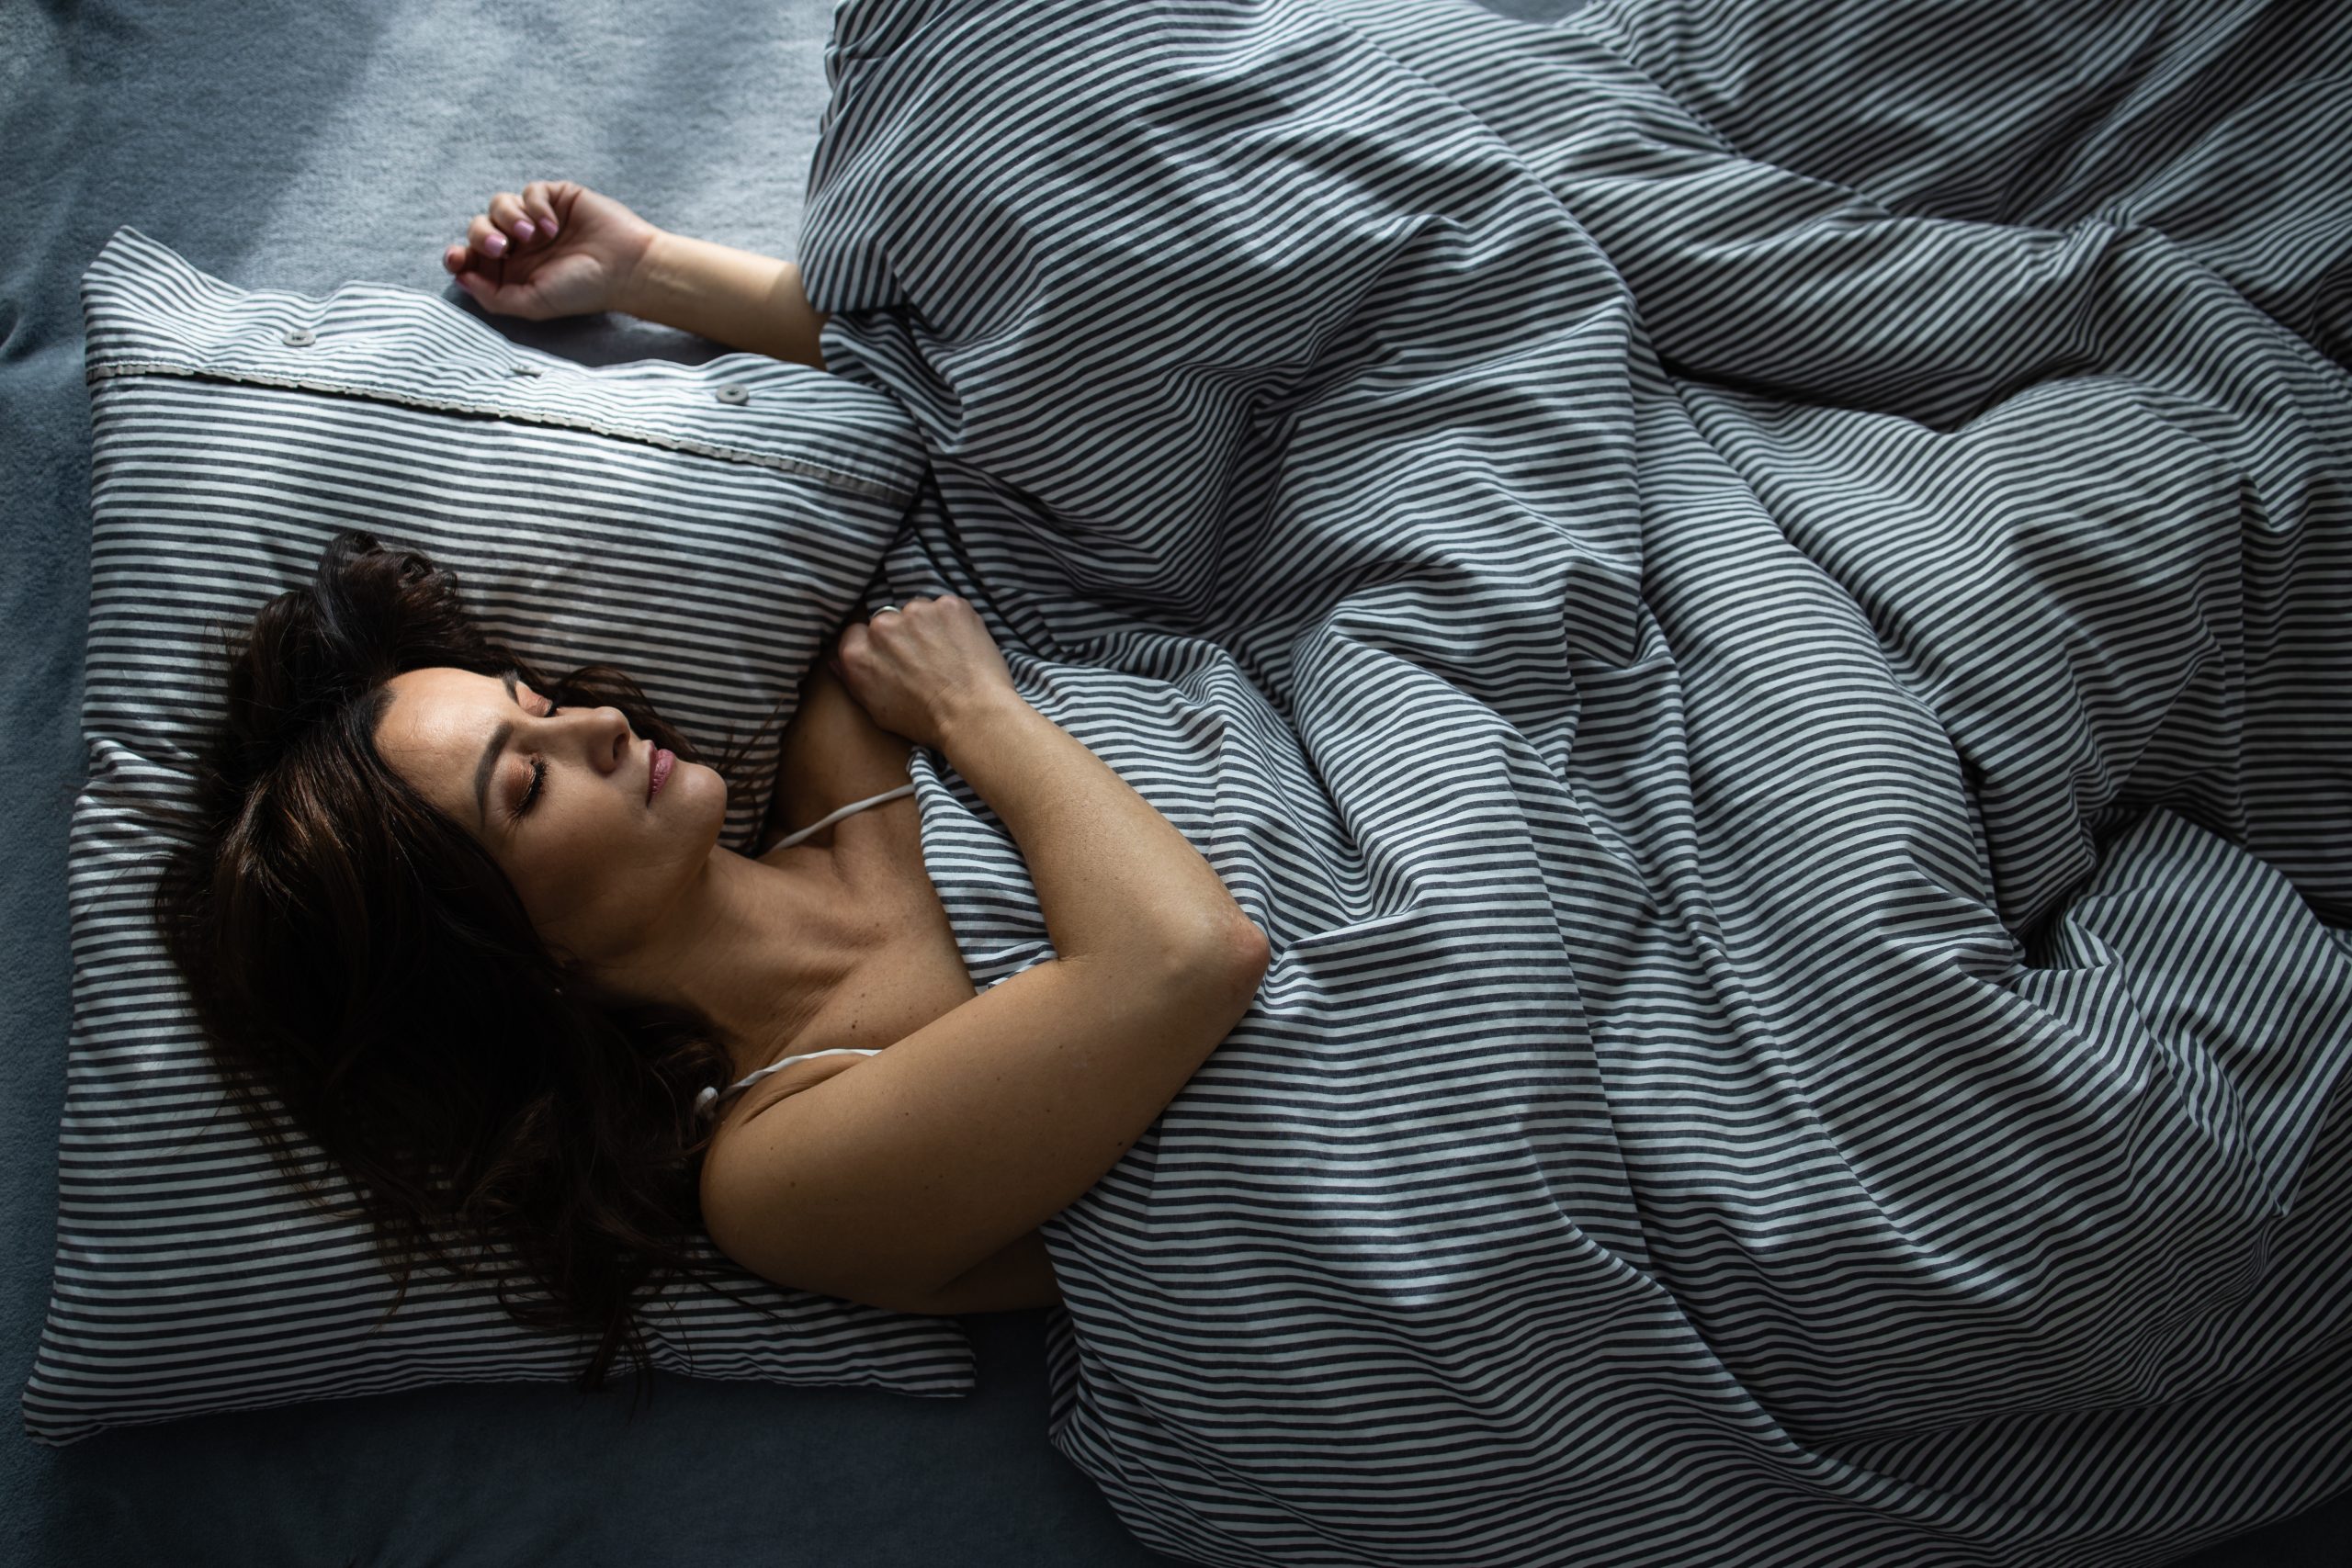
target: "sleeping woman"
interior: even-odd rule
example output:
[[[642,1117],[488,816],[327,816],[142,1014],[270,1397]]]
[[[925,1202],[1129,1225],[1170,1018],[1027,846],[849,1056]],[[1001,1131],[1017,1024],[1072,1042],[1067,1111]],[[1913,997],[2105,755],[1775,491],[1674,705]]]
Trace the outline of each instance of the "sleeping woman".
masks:
[[[1035,1307],[1059,1299],[1038,1226],[1084,1193],[1152,1122],[1248,1009],[1268,961],[1267,942],[1187,840],[1089,750],[1021,699],[978,615],[960,599],[912,600],[845,629],[785,729],[763,853],[738,855],[718,843],[730,785],[615,671],[545,674],[480,630],[448,573],[350,533],[329,547],[311,582],[265,605],[232,655],[227,723],[211,757],[198,833],[164,877],[161,922],[230,1080],[264,1083],[347,1174],[402,1281],[409,1250],[448,1261],[444,1235],[512,1252],[544,1307],[510,1308],[521,1321],[602,1337],[581,1386],[597,1387],[620,1348],[647,1362],[632,1306],[641,1292],[697,1261],[682,1243],[700,1228],[736,1263],[776,1283],[910,1313],[949,1314]],[[495,200],[449,265],[487,307],[533,316],[623,307],[749,348],[813,357],[814,326],[785,265],[660,236],[618,205],[572,185],[537,185]],[[924,866],[906,770],[911,745],[935,748],[998,814],[1028,862],[1056,955],[977,996]]]

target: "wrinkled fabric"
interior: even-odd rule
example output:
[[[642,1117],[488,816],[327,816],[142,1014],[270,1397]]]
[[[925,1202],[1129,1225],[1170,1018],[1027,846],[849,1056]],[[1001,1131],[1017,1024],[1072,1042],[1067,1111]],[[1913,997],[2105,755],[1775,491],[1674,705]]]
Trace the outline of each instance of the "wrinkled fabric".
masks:
[[[851,1],[839,10],[799,254],[831,369],[896,397],[922,432],[934,477],[889,565],[888,597],[953,590],[981,606],[1029,700],[1094,750],[1191,838],[1270,938],[1275,959],[1250,1013],[1110,1174],[1045,1228],[1068,1306],[1056,1340],[1053,1438],[1149,1546],[1216,1563],[2139,1562],[2307,1505],[2352,1481],[2347,1133],[2337,1089],[2352,1043],[2352,391],[2342,362],[2346,82],[2348,23],[2312,6],[2000,8],[1939,52],[1926,11],[1854,6],[1839,17],[1627,3],[1530,26],[1450,0]],[[942,758],[918,757],[926,860],[975,978],[989,984],[1051,953],[1018,846]]]

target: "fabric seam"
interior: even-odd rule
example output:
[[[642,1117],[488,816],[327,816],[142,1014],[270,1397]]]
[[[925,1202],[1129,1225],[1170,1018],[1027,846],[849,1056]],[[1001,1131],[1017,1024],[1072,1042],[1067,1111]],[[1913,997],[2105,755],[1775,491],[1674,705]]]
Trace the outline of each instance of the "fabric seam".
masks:
[[[151,375],[168,375],[191,379],[257,385],[402,405],[437,412],[448,412],[578,430],[665,449],[795,473],[820,483],[905,506],[912,502],[916,491],[797,459],[750,451],[741,447],[662,435],[574,415],[550,415],[432,398],[374,387],[360,387],[253,371],[198,368],[166,359],[117,359],[85,366],[85,383]]]

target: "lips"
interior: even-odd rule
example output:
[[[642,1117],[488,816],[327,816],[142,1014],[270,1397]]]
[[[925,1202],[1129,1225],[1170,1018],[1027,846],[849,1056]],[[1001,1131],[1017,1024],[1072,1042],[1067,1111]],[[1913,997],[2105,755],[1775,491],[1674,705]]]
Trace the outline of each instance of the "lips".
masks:
[[[674,753],[656,746],[653,750],[649,766],[649,781],[647,800],[650,805],[666,781],[675,762]]]

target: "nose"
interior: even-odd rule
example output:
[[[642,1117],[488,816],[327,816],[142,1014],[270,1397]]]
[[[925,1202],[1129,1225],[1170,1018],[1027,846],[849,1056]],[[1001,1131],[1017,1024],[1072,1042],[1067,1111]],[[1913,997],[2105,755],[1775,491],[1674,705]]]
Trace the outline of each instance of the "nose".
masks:
[[[577,716],[575,721],[587,761],[600,771],[611,774],[628,764],[635,737],[627,716],[616,707],[607,705],[592,708],[571,709],[556,716],[557,722]]]

